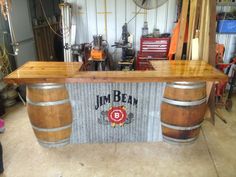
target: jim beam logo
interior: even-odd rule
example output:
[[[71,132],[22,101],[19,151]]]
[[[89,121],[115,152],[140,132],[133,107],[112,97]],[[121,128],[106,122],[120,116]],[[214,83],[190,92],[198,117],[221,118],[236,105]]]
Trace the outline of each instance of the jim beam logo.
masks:
[[[134,114],[131,112],[127,112],[127,110],[124,104],[128,104],[133,106],[137,108],[138,103],[138,99],[137,99],[132,96],[122,92],[118,90],[113,90],[112,93],[105,96],[96,95],[96,101],[95,110],[97,110],[102,106],[113,103],[120,103],[120,106],[117,106],[111,107],[107,110],[106,111],[102,111],[99,118],[98,119],[98,123],[104,125],[109,125],[109,124],[113,127],[119,126],[123,126],[126,124],[130,124],[134,119]]]

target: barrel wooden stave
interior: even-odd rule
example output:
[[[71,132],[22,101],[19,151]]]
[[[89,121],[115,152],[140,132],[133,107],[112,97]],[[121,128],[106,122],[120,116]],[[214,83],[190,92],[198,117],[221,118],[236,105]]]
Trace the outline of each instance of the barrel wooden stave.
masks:
[[[27,100],[28,102],[27,107],[28,113],[35,135],[38,139],[39,143],[45,147],[57,147],[68,144],[71,132],[72,116],[72,112],[70,103],[68,98],[68,94],[66,89],[64,85],[60,84],[39,84],[35,85],[27,86]]]
[[[199,134],[200,132],[200,128],[195,129],[190,131],[191,130],[183,130],[181,131],[172,129],[162,126],[162,131],[164,136],[170,137],[179,140],[177,139],[182,140],[187,140],[192,138],[196,138]]]
[[[46,132],[34,130],[34,132],[37,138],[42,141],[49,142],[56,142],[62,140],[68,139],[69,138],[71,133],[71,129],[70,128],[66,128],[68,129],[58,131],[56,132]]]
[[[70,103],[66,103],[66,104],[57,105],[53,106],[48,106],[46,107],[30,105],[30,104],[27,106],[28,114],[29,115],[31,124],[40,128],[55,128],[60,127],[66,125],[68,125],[72,123],[72,119],[71,118],[72,116]]]
[[[164,98],[161,107],[161,112],[162,132],[164,140],[170,142],[187,143],[196,140],[200,132],[200,128],[201,124],[204,119],[204,115],[206,110],[206,105],[205,101],[206,95],[206,88],[205,83],[194,83],[181,82],[177,83],[170,83],[166,86],[164,94]],[[165,102],[166,98],[174,103],[169,103]],[[184,102],[184,106],[180,104],[178,106],[178,101]],[[190,105],[195,102],[197,104]],[[200,101],[203,100],[203,102]]]
[[[183,107],[167,104],[169,103],[162,103],[161,108],[162,112],[161,113],[161,119],[164,123],[177,126],[185,126],[185,127],[198,125],[199,124],[204,120],[204,112],[205,114],[206,105],[204,104],[199,105],[192,107]]]
[[[206,96],[206,89],[202,88],[192,89],[188,89],[187,93],[186,90],[187,89],[179,89],[168,87],[165,90],[165,98],[167,98],[175,100],[187,101],[191,101],[195,100],[202,99]]]
[[[65,87],[58,88],[52,89],[43,89],[31,87],[28,87],[27,90],[27,98],[33,102],[43,102],[56,101],[61,100],[68,99],[68,93]]]

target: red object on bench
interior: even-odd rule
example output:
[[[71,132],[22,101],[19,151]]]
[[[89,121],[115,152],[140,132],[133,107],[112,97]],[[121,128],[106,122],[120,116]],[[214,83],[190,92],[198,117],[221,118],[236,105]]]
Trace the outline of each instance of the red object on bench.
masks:
[[[141,37],[140,44],[140,52],[138,52],[137,60],[136,65],[136,70],[154,70],[149,62],[151,60],[167,60],[170,44],[170,38],[149,38]]]

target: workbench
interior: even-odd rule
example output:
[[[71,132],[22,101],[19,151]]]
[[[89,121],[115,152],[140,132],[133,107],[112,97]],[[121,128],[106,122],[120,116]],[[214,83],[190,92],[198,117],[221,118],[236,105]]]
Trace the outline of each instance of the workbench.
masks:
[[[203,86],[206,81],[214,82],[223,80],[227,80],[227,76],[203,61],[189,61],[178,60],[174,61],[151,61],[154,71],[81,71],[82,63],[76,62],[29,62],[24,65],[4,78],[5,82],[15,84],[27,84],[27,109],[34,132],[40,144],[46,147],[55,147],[62,146],[69,143],[75,144],[82,143],[101,143],[134,142],[153,142],[162,141],[162,128],[160,119],[161,111],[160,113],[166,83],[178,83],[182,84],[191,83],[198,83]],[[163,124],[169,128],[176,126]],[[206,104],[206,99],[204,98],[202,104]],[[183,88],[189,88],[185,84]],[[194,88],[200,88],[195,85]],[[191,127],[196,129],[196,126]],[[173,85],[177,88],[179,86]]]

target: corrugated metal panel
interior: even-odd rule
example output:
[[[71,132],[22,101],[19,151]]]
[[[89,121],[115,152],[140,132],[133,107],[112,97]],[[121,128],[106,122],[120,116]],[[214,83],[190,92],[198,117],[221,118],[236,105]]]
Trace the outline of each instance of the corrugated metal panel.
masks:
[[[236,52],[236,35],[234,34],[217,34],[216,38],[216,42],[222,44],[226,45],[225,46],[225,49],[224,62],[227,63],[229,62],[231,58],[235,56]],[[220,12],[229,12],[236,8],[235,7],[227,6],[218,6],[217,9],[218,14]]]
[[[228,34],[217,34],[216,41],[217,43],[224,44],[225,48],[224,62],[227,63],[228,63],[233,56],[235,56],[236,52],[236,35]]]
[[[123,142],[147,142],[160,141],[162,140],[160,123],[160,106],[165,84],[163,83],[116,83],[96,84],[92,83],[86,84],[72,83],[74,84],[67,84],[68,91],[73,109],[73,126],[72,130],[71,143],[100,143]],[[122,93],[129,95],[139,100],[137,105],[131,105],[127,103],[115,102],[108,103],[100,107],[96,110],[95,108],[97,100],[97,95],[104,96],[113,93],[114,90],[118,90]],[[114,129],[107,120],[107,113],[105,116],[104,112],[115,106],[125,106],[129,121],[123,127],[117,126]]]
[[[77,27],[77,32],[76,43],[92,42],[92,36],[96,34],[101,34],[105,37],[111,46],[114,42],[120,39],[122,31],[122,27],[124,23],[128,21],[138,12],[140,8],[136,6],[133,0],[68,0],[66,1],[73,4],[73,17],[76,21]],[[166,32],[171,33],[174,24],[176,13],[176,0],[168,0],[165,4],[160,7],[156,9],[147,11],[147,20],[149,24],[149,30],[151,33],[154,27],[159,28],[161,33],[165,33]],[[141,10],[139,15],[131,22],[129,23],[128,27],[130,33],[134,35],[134,45],[138,51],[139,49],[140,39],[143,25],[145,18],[145,10]],[[105,3],[106,1],[107,21],[107,26],[105,23]],[[110,47],[110,52],[114,52],[114,49]],[[107,27],[107,31],[105,30]]]

